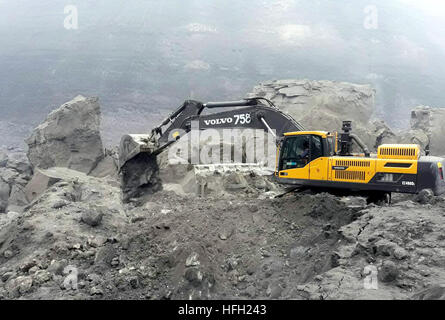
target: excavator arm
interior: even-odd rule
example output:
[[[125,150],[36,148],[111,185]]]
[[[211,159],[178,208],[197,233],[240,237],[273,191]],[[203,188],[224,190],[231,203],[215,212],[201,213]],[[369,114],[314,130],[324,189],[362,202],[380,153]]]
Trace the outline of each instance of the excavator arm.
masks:
[[[261,129],[276,135],[277,140],[286,132],[300,131],[304,130],[303,126],[289,116],[280,111],[272,102],[264,98],[253,98],[237,101],[201,103],[193,100],[186,101],[148,134],[132,134],[123,136],[119,148],[119,169],[122,177],[121,182],[125,200],[125,194],[130,196],[139,188],[145,185],[156,185],[156,173],[157,169],[156,156],[169,146],[191,130],[191,121],[199,121],[199,130],[218,129],[230,129],[234,128],[247,129]],[[230,110],[216,113],[202,114],[205,109],[218,109],[226,107]]]

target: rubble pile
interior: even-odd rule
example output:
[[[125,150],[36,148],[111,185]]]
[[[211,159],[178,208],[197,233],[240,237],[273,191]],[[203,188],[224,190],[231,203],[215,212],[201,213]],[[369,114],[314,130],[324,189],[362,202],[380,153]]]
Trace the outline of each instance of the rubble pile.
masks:
[[[368,206],[363,198],[341,198],[328,194],[289,194],[280,199],[261,198],[255,195],[241,197],[237,195],[195,197],[179,195],[170,191],[159,191],[143,201],[122,205],[119,188],[106,179],[93,177],[65,168],[53,168],[43,172],[59,180],[27,207],[24,214],[10,212],[0,217],[0,297],[4,299],[224,299],[325,299],[364,298],[387,299],[415,298],[416,294],[430,290],[443,279],[444,256],[443,215],[444,198],[435,197],[427,204],[406,200],[389,207]],[[362,286],[366,277],[365,266],[374,265],[378,270],[378,289],[367,290]],[[74,289],[68,281],[70,272],[74,272],[77,285]]]

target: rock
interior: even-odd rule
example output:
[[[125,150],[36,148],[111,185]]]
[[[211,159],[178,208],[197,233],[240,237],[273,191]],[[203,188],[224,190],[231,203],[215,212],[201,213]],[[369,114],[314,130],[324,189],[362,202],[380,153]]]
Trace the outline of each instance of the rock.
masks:
[[[1,281],[6,282],[15,275],[15,273],[11,271],[10,271],[3,273],[1,276]]]
[[[196,266],[200,265],[199,258],[199,257],[198,253],[194,252],[187,258],[185,263],[186,267]]]
[[[238,265],[238,259],[234,258],[229,258],[227,261],[227,271],[231,271],[236,269]]]
[[[52,277],[51,273],[46,270],[38,270],[33,276],[33,281],[38,285],[40,285],[49,281],[53,278]]]
[[[148,202],[144,205],[144,209],[150,212],[155,212],[160,211],[160,205],[154,202]]]
[[[429,151],[434,155],[445,155],[445,146],[444,144],[445,128],[443,124],[445,120],[445,109],[441,108],[434,108],[427,106],[420,106],[413,108],[411,114],[411,130],[418,130],[423,133],[428,137],[428,141]]]
[[[31,288],[33,284],[33,281],[31,277],[27,277],[25,276],[23,277],[19,277],[16,279],[19,287],[19,290],[20,294],[24,294],[28,292]]]
[[[32,172],[32,168],[30,163],[25,153],[19,152],[15,152],[8,155],[8,161],[6,167],[14,170],[18,172],[18,173],[28,177],[31,176]]]
[[[397,277],[399,273],[399,271],[395,263],[389,260],[384,260],[380,268],[378,270],[378,279],[383,282],[385,282],[385,283],[394,281]]]
[[[63,275],[63,272],[65,268],[68,264],[67,260],[64,259],[59,261],[54,260],[50,262],[52,263],[48,266],[47,271],[53,274],[58,275]]]
[[[248,187],[248,185],[246,179],[241,175],[234,172],[230,172],[229,174],[223,176],[223,182],[225,190],[238,192],[242,189],[244,189]]]
[[[345,204],[345,206],[353,208],[362,208],[366,207],[367,203],[366,204],[366,199],[362,197],[342,197],[340,200],[341,202]]]
[[[328,131],[341,130],[342,120],[352,120],[353,130],[364,142],[371,149],[381,140],[391,135],[380,122],[372,123],[372,117],[375,112],[375,90],[369,85],[362,85],[344,82],[299,80],[275,80],[264,82],[254,87],[252,93],[248,93],[248,97],[264,97],[269,99],[278,107],[308,128],[315,130],[324,130]]]
[[[402,130],[398,135],[398,138],[397,143],[411,144],[415,144],[419,145],[422,152],[429,149],[430,140],[427,132],[419,129],[410,129],[406,131]]]
[[[28,271],[28,275],[29,274],[31,275],[36,273],[36,272],[40,270],[41,269],[37,266],[35,266],[31,267]]]
[[[427,204],[432,202],[434,198],[434,193],[432,190],[428,189],[423,189],[418,193],[414,199],[417,202],[421,204]]]
[[[256,289],[255,286],[251,285],[250,285],[244,290],[246,291],[244,291],[247,296],[251,298],[255,297],[256,293]]]
[[[14,184],[16,180],[20,178],[20,174],[15,170],[10,168],[0,168],[0,179],[2,179],[2,180],[10,185],[12,185]]]
[[[106,155],[97,165],[91,172],[90,175],[96,177],[102,178],[103,177],[109,176],[113,176],[117,174],[118,167],[117,164],[118,160],[117,159],[117,155],[113,154],[110,150],[105,150]]]
[[[25,261],[20,267],[20,270],[25,273],[27,273],[29,270],[37,265],[37,261],[34,259],[30,260]]]
[[[15,212],[9,212],[6,214],[0,214],[0,254],[6,258],[12,257],[12,250],[8,249],[12,241],[17,234],[19,229],[18,226],[20,219],[20,215]]]
[[[233,233],[233,229],[228,229],[230,230],[225,230],[221,231],[218,235],[221,240],[226,240],[231,237],[231,236]]]
[[[21,276],[10,280],[6,283],[5,288],[7,290],[9,298],[17,298],[24,294],[28,293],[32,287],[33,283],[32,277],[26,276]]]
[[[29,204],[29,202],[27,198],[25,190],[25,186],[18,184],[14,184],[11,189],[10,197],[8,201],[8,211],[11,208],[19,207],[23,207]]]
[[[445,300],[445,285],[434,285],[426,289],[416,293],[410,298],[413,300]]]
[[[65,167],[86,173],[90,173],[104,156],[103,146],[100,134],[100,119],[101,115],[100,106],[97,98],[86,98],[82,96],[78,96],[50,113],[44,122],[34,129],[30,137],[25,140],[28,145],[28,157],[33,167],[46,169],[52,167]]]
[[[267,288],[266,293],[270,298],[271,299],[277,299],[280,297],[283,290],[279,284],[275,283],[273,283]]]
[[[139,287],[139,278],[136,276],[132,276],[134,277],[129,277],[128,279],[129,285],[130,283],[131,288],[136,289]]]
[[[0,178],[0,213],[5,212],[8,205],[8,202],[11,189],[8,183],[4,181]]]
[[[400,260],[404,259],[409,256],[408,252],[404,249],[400,247],[396,247],[393,254],[395,258],[396,258]]]
[[[114,267],[115,267],[119,266],[120,262],[119,257],[114,257],[111,262],[111,266]]]
[[[54,201],[51,205],[52,208],[55,209],[59,209],[66,206],[70,204],[70,202],[66,200],[62,199],[58,199]]]
[[[389,127],[384,121],[380,120],[375,120],[370,123],[371,134],[372,134],[376,137],[374,145],[369,145],[370,148],[375,148],[373,149],[377,150],[378,146],[382,144],[390,144],[398,142],[398,138],[397,136]]]
[[[387,256],[391,256],[394,252],[398,245],[386,239],[379,239],[374,245],[374,246],[376,249],[376,253],[379,255]]]
[[[26,186],[25,188],[25,192],[27,200],[31,202],[32,201],[39,196],[44,192],[50,187],[62,179],[50,176],[41,170],[36,169],[32,178]]]
[[[81,217],[81,221],[92,227],[95,227],[99,225],[102,221],[103,216],[104,214],[101,208],[91,205],[90,210],[83,212]]]
[[[190,282],[193,286],[197,287],[202,283],[203,277],[202,272],[197,268],[189,268],[187,269],[186,270],[184,276],[186,280]]]
[[[107,241],[107,238],[103,236],[97,235],[99,236],[93,236],[89,238],[87,242],[91,247],[96,248],[103,246]]]
[[[13,252],[10,250],[5,250],[3,254],[6,259],[8,259],[13,256]]]
[[[102,289],[98,287],[92,287],[90,290],[90,295],[93,296],[98,295],[102,296],[104,294]]]
[[[102,265],[111,266],[114,258],[116,257],[116,251],[112,245],[107,245],[102,247],[101,247],[97,250],[94,262],[97,265]]]
[[[91,283],[91,285],[95,286],[99,284],[100,284],[101,280],[101,277],[99,275],[92,273],[94,274],[90,274],[87,276],[87,280]]]

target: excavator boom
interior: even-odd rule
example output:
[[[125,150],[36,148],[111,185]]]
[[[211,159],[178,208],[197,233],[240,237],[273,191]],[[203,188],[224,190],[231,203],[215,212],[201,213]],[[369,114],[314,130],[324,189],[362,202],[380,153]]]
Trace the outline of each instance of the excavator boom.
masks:
[[[304,127],[292,118],[276,108],[272,102],[264,98],[252,98],[238,101],[214,102],[202,103],[198,101],[190,100],[186,101],[148,134],[130,134],[122,137],[119,149],[119,170],[121,174],[121,183],[125,199],[133,196],[138,189],[146,185],[156,185],[156,164],[155,157],[162,151],[190,131],[192,121],[198,121],[200,130],[217,129],[260,129],[276,135],[277,139],[287,132],[304,130]],[[205,109],[219,109],[222,108],[231,108],[226,111],[216,113],[202,114]]]

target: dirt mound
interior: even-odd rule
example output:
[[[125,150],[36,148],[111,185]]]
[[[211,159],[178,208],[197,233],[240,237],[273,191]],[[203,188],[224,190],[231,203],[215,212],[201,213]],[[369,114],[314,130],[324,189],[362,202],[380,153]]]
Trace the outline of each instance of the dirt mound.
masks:
[[[236,196],[195,198],[179,196],[170,192],[158,192],[150,197],[150,201],[140,206],[129,205],[122,208],[119,199],[119,190],[103,179],[94,178],[63,168],[49,169],[47,174],[60,179],[28,207],[24,215],[15,215],[8,218],[6,232],[2,234],[0,254],[0,294],[5,298],[81,298],[94,299],[117,298],[179,298],[190,299],[299,297],[288,283],[304,283],[311,280],[317,275],[331,268],[331,253],[337,246],[338,237],[337,230],[356,216],[359,208],[350,208],[343,202],[328,194],[288,196],[280,200],[268,199],[259,200],[255,197],[240,198]],[[66,290],[66,282],[68,266],[75,268],[78,281],[77,290]],[[330,209],[323,214],[319,206],[320,202]],[[334,216],[339,211],[346,214]]]
[[[308,193],[288,194],[282,198],[272,199],[251,193],[241,197],[236,193],[201,197],[183,196],[164,190],[143,198],[138,202],[122,205],[116,181],[111,178],[96,178],[65,168],[53,168],[43,172],[58,180],[28,206],[23,214],[15,213],[0,216],[0,297],[5,299],[20,298],[53,299],[222,299],[230,298],[253,299],[323,299],[364,298],[379,299],[436,297],[438,292],[434,287],[444,279],[444,198],[435,197],[425,204],[412,201],[408,196],[397,198],[392,207],[368,206],[363,198],[334,196],[326,193],[312,194]],[[370,265],[376,267],[378,289],[364,290],[364,282]]]
[[[443,198],[436,197],[434,206],[430,204],[421,205],[411,200],[407,200],[399,202],[390,207],[379,207],[371,206],[362,211],[362,215],[355,221],[339,229],[343,241],[337,250],[338,258],[338,266],[326,273],[319,283],[311,283],[301,288],[308,298],[339,299],[406,299],[412,297],[415,292],[427,290],[443,282],[445,275],[443,266],[445,262],[445,238],[443,237],[445,218],[443,211],[445,203]],[[367,276],[366,269],[375,268],[376,287],[364,291],[364,281]]]

